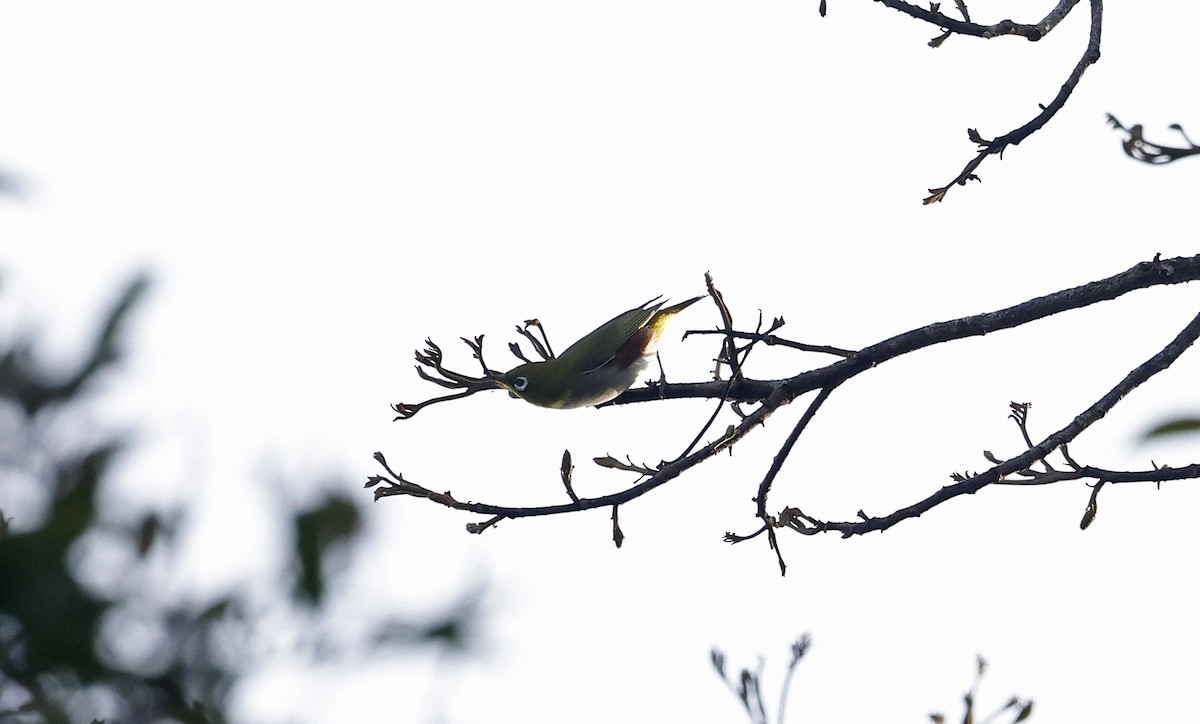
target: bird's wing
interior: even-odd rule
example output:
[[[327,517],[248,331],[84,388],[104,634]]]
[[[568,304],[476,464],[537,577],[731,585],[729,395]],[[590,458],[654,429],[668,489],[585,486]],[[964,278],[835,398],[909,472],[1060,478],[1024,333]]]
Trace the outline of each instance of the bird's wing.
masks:
[[[647,302],[640,306],[618,315],[572,345],[559,356],[581,372],[587,372],[599,368],[613,359],[624,344],[647,323],[662,304],[660,296]],[[594,336],[607,340],[606,344],[581,344]]]

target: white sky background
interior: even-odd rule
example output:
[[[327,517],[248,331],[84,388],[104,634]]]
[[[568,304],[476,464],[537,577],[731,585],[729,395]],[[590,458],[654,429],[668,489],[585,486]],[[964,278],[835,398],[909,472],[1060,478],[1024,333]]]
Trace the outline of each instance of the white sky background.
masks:
[[[652,462],[678,454],[711,409],[697,402],[558,413],[483,394],[394,424],[387,403],[436,394],[411,372],[411,351],[432,335],[463,369],[473,365],[456,338],[486,332],[493,366],[506,366],[511,324],[540,316],[559,349],[614,314],[660,293],[676,299],[701,293],[709,270],[746,327],[758,311],[786,317],[788,337],[852,348],[934,321],[989,310],[1115,273],[1149,257],[1196,254],[1192,215],[1199,162],[1150,169],[1124,158],[1105,111],[1162,137],[1171,121],[1200,129],[1195,100],[1180,90],[1196,64],[1189,33],[1199,11],[1188,4],[1107,6],[1102,59],[1050,127],[979,169],[984,183],[953,189],[943,205],[921,207],[927,188],[947,183],[972,156],[968,126],[989,138],[1023,123],[1050,101],[1086,43],[1086,6],[1044,41],[952,39],[936,52],[924,45],[937,31],[867,1],[834,0],[824,20],[814,2],[559,2],[339,3],[6,3],[0,13],[0,165],[30,179],[27,200],[0,199],[0,255],[10,316],[43,319],[51,349],[67,353],[132,270],[146,266],[156,277],[107,417],[143,431],[120,486],[132,501],[192,497],[200,507],[193,568],[178,573],[181,587],[235,586],[267,568],[277,532],[262,524],[271,497],[304,498],[303,482],[340,470],[355,484],[374,472],[375,449],[413,480],[467,499],[515,505],[563,502],[557,461],[570,447],[582,496],[617,490],[629,480],[583,463],[606,452]],[[977,651],[993,663],[981,697],[986,705],[1016,693],[1036,699],[1035,721],[1151,721],[1193,710],[1200,633],[1190,564],[1198,493],[1188,484],[1105,489],[1097,523],[1080,533],[1087,487],[993,488],[866,539],[781,537],[790,572],[782,579],[764,540],[728,547],[721,534],[755,530],[753,490],[803,407],[797,403],[723,457],[621,509],[625,548],[613,550],[607,511],[505,523],[477,538],[462,532],[470,517],[393,497],[371,508],[372,557],[348,579],[347,623],[380,606],[430,612],[481,579],[490,585],[483,656],[440,670],[419,654],[379,666],[267,672],[241,692],[244,721],[408,721],[440,712],[451,722],[742,721],[737,703],[710,671],[709,645],[729,651],[732,668],[766,656],[766,685],[778,686],[792,638],[811,630],[816,644],[797,672],[788,721],[923,721],[931,709],[957,714]],[[915,354],[858,378],[833,394],[785,467],[770,500],[830,520],[890,512],[946,484],[950,471],[985,468],[980,451],[1019,452],[1007,402],[1031,400],[1034,435],[1056,431],[1167,342],[1196,310],[1196,288],[1156,289],[1036,325]],[[1195,462],[1195,446],[1138,446],[1136,434],[1164,416],[1198,407],[1194,350],[1071,446],[1079,462],[1121,469]],[[703,379],[716,342],[695,338],[663,349],[670,380]],[[1051,3],[971,3],[976,21],[1040,19]],[[761,376],[799,372],[830,360],[761,350],[751,358]],[[717,317],[707,302],[688,310],[676,328],[712,327]],[[432,674],[453,682],[440,704],[429,704]],[[279,468],[296,482],[272,488]]]

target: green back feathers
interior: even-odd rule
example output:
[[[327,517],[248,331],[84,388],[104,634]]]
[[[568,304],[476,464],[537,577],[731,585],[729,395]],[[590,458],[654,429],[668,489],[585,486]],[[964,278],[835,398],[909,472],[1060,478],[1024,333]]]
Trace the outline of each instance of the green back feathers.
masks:
[[[511,393],[537,405],[549,407],[575,407],[598,404],[613,398],[632,385],[656,348],[667,320],[703,297],[696,297],[665,308],[660,296],[620,314],[589,333],[551,360],[523,364],[504,374],[502,383]]]
[[[624,344],[640,329],[648,323],[663,303],[656,301],[660,298],[655,298],[635,308],[618,315],[576,342],[557,357],[570,368],[584,372],[600,367],[613,358]],[[598,344],[596,340],[605,340]]]

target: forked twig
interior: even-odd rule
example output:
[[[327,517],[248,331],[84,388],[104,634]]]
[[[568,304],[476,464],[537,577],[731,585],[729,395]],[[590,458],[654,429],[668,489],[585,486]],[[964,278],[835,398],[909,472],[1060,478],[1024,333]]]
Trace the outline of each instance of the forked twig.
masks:
[[[1044,126],[1059,112],[1075,89],[1087,68],[1100,60],[1100,46],[1103,12],[1102,0],[1089,0],[1091,20],[1087,46],[1053,100],[1047,105],[1040,106],[1041,112],[1024,125],[991,140],[985,140],[975,128],[968,129],[968,137],[980,147],[976,155],[951,182],[941,187],[929,189],[930,194],[922,200],[925,205],[941,202],[952,187],[981,179],[975,172],[989,155],[1001,155],[1010,146],[1017,145]],[[1031,41],[1038,41],[1056,27],[1072,10],[1080,0],[1061,0],[1043,20],[1037,23],[1027,24],[1004,20],[992,25],[984,25],[971,22],[964,2],[956,0],[956,5],[964,20],[958,20],[940,12],[939,4],[932,4],[927,8],[899,0],[877,0],[883,4],[917,19],[945,29],[944,33],[928,42],[931,47],[938,48],[953,34],[971,36],[988,39],[1009,35],[1024,37]]]
[[[415,358],[418,363],[416,370],[419,377],[447,389],[461,389],[458,393],[433,398],[414,404],[400,402],[390,405],[397,414],[395,420],[410,419],[422,409],[431,405],[467,397],[483,391],[502,388],[498,381],[500,373],[489,369],[483,357],[483,335],[478,335],[472,339],[460,338],[472,352],[472,356],[479,362],[484,374],[480,376],[474,376],[452,370],[443,365],[444,356],[440,347],[429,338],[425,339],[426,349],[415,351]],[[433,373],[427,372],[425,368],[432,369]]]

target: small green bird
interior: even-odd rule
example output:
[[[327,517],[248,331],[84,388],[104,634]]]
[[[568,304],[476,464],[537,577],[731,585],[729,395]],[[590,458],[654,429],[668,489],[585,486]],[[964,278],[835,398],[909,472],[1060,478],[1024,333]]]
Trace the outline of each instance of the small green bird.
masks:
[[[523,364],[502,375],[497,382],[513,395],[538,406],[554,408],[574,408],[601,404],[615,398],[635,383],[654,355],[667,321],[676,314],[702,298],[698,297],[664,308],[660,296],[615,317],[579,340],[557,357],[546,361]]]

